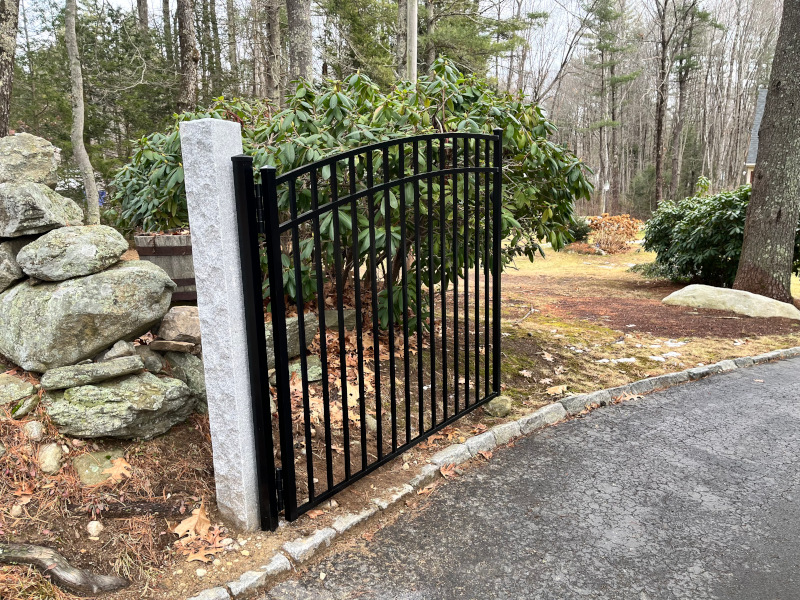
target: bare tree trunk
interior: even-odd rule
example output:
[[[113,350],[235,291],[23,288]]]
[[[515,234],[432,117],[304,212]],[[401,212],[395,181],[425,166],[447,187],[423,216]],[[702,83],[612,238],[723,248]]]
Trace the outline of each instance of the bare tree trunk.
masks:
[[[76,0],[66,0],[65,23],[65,38],[70,70],[71,96],[72,112],[71,141],[73,146],[73,154],[82,174],[84,184],[86,201],[86,221],[88,225],[96,225],[100,223],[99,206],[99,197],[93,169],[84,142],[84,127],[85,111],[83,93],[83,79],[76,33],[76,21],[77,11]]]
[[[417,63],[418,49],[417,45],[418,23],[418,0],[406,0],[407,5],[407,77],[409,81],[415,82],[417,79]]]
[[[265,10],[267,31],[266,48],[265,54],[266,58],[265,63],[264,84],[266,96],[279,106],[281,103],[282,64],[281,55],[282,47],[280,25],[280,11],[281,5],[280,0],[268,0]]]
[[[313,33],[311,21],[311,0],[286,0],[289,50],[290,79],[313,79],[312,61],[313,57]]]
[[[174,43],[172,33],[170,9],[169,0],[162,0],[162,14],[164,33],[164,40],[167,60],[169,64],[174,66],[175,63],[174,58]]]
[[[663,5],[659,0],[659,30],[660,34],[659,47],[659,62],[656,101],[655,128],[654,159],[655,165],[655,197],[656,205],[660,204],[663,198],[664,178],[663,174],[665,125],[666,110],[669,87],[669,41],[667,33],[667,11],[669,0],[663,0]]]
[[[177,13],[180,57],[180,87],[177,105],[179,113],[195,109],[197,102],[197,86],[198,78],[197,67],[200,56],[196,46],[196,36],[195,31],[192,0],[177,0]]]
[[[228,57],[232,79],[231,83],[234,95],[240,93],[238,65],[237,31],[238,27],[237,20],[237,15],[234,0],[226,0]]]
[[[671,177],[669,191],[669,199],[677,199],[679,182],[681,173],[681,154],[680,150],[681,138],[684,122],[684,114],[686,102],[686,92],[688,77],[688,73],[683,67],[678,77],[679,93],[678,104],[674,128],[672,134],[672,140],[671,144],[672,152]]]
[[[433,37],[435,33],[436,23],[434,4],[433,0],[426,0],[426,34],[427,38],[426,45],[426,61],[429,68],[435,61],[437,56],[435,43]]]
[[[16,42],[19,14],[19,0],[0,0],[0,137],[8,136],[9,130],[10,105],[12,91]]]
[[[140,28],[144,31],[148,31],[148,0],[137,0],[138,24]]]
[[[618,119],[617,95],[616,64],[612,54],[609,76],[610,74],[610,114],[611,122],[610,159],[609,170],[610,190],[609,211],[613,214],[619,214],[621,211],[620,194],[620,159],[618,145],[617,123]]]
[[[209,16],[211,28],[211,39],[213,51],[213,55],[210,64],[212,71],[211,75],[212,85],[211,83],[212,94],[216,96],[221,93],[222,81],[221,47],[218,26],[217,15],[216,0],[209,0]]]
[[[800,94],[800,71],[796,66],[800,57],[800,0],[784,0],[782,22],[775,52],[767,99],[759,134],[759,152],[755,169],[752,193],[747,213],[742,252],[734,287],[786,302],[792,302],[790,287],[796,229],[800,212],[800,112],[797,108],[797,99]]]
[[[395,59],[395,69],[397,77],[402,79],[406,76],[407,40],[407,7],[406,0],[398,0],[398,14],[396,32]]]

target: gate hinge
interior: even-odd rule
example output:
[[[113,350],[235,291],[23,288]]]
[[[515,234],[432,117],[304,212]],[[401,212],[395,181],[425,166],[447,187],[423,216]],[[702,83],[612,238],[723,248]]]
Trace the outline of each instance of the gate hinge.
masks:
[[[278,513],[284,509],[284,496],[283,492],[282,469],[279,467],[275,469],[275,486],[277,502],[277,507]]]

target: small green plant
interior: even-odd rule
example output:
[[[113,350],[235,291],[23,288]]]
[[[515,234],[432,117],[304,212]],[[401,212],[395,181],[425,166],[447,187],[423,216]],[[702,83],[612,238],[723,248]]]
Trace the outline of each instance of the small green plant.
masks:
[[[711,185],[711,180],[704,176],[700,176],[697,181],[695,185],[696,197],[703,197],[708,196],[710,191]]]
[[[568,228],[568,233],[570,238],[573,243],[577,243],[586,242],[592,230],[589,222],[584,216],[578,216]]]
[[[681,282],[694,282],[730,288],[734,281],[741,253],[747,208],[751,191],[750,185],[744,185],[737,189],[708,196],[696,195],[677,202],[666,201],[661,204],[647,223],[644,248],[656,252],[656,269],[647,271]],[[795,241],[793,272],[800,273],[800,235]]]

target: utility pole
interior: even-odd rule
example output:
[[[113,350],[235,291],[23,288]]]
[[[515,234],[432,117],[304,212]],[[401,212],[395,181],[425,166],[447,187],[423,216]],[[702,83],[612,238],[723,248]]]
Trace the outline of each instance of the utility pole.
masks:
[[[406,70],[408,81],[417,82],[417,59],[418,43],[417,39],[418,27],[418,0],[407,0],[406,48],[407,53],[406,60]]]

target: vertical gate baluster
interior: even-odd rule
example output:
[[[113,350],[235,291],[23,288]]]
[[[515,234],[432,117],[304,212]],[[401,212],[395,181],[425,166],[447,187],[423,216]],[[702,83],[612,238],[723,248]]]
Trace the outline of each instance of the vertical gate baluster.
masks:
[[[441,242],[441,291],[441,313],[442,346],[443,392],[443,418],[445,421],[448,417],[448,373],[447,350],[447,313],[446,308],[447,304],[446,295],[448,284],[446,273],[446,232],[447,226],[445,198],[446,190],[444,170],[446,165],[446,138],[442,137],[440,141],[439,151],[440,189],[439,197],[440,211],[440,217],[439,221]]]
[[[493,179],[488,172],[485,176],[484,209],[484,250],[483,259],[484,281],[484,339],[485,387],[484,396],[488,396],[490,392],[490,350],[493,345],[493,341],[490,337],[490,302],[489,298],[490,290],[490,237],[491,225],[490,210],[491,206],[490,183]],[[485,140],[485,166],[494,166],[490,161],[490,140]]]
[[[474,283],[475,305],[475,316],[474,320],[475,328],[475,396],[476,402],[480,397],[480,277],[480,258],[481,254],[480,249],[480,210],[481,174],[479,170],[481,166],[481,140],[475,139],[475,169],[474,216],[475,220],[474,239]]]
[[[399,190],[400,199],[399,204],[400,247],[403,315],[402,319],[403,337],[404,385],[403,383],[404,397],[405,425],[405,444],[411,440],[411,403],[409,345],[408,301],[407,237],[406,186],[403,181],[405,174],[405,146],[401,141],[398,145],[398,177],[400,181]]]
[[[283,282],[283,272],[279,225],[278,205],[275,167],[267,166],[261,169],[265,219],[268,232],[266,242],[268,262],[273,329],[273,341],[275,360],[277,397],[279,413],[282,479],[286,482],[283,489],[286,514],[293,519],[297,507],[294,456],[294,445],[291,408],[291,400],[288,367],[288,351]]]
[[[333,486],[333,466],[329,382],[327,350],[327,331],[325,319],[325,307],[324,284],[322,262],[322,249],[319,216],[317,212],[319,205],[318,172],[315,167],[311,172],[311,203],[314,214],[312,222],[314,241],[314,251],[316,262],[317,288],[317,307],[320,337],[320,357],[322,369],[323,416],[325,432],[326,489],[330,490]]]
[[[458,166],[458,138],[454,136],[453,141],[453,221],[452,227],[453,231],[453,301],[454,317],[453,337],[454,369],[454,414],[459,413],[460,395],[460,378],[459,343],[460,339],[459,330],[459,287],[458,283],[460,270],[459,261],[459,251],[458,226],[459,220],[458,216],[459,208],[458,189],[459,175],[455,170]]]
[[[436,377],[435,310],[435,293],[433,239],[434,220],[433,211],[433,178],[430,174],[427,179],[428,191],[427,211],[428,229],[428,274],[429,310],[429,339],[431,368],[430,381],[431,427],[435,426],[436,420]],[[429,175],[433,170],[433,143],[429,137],[426,141],[426,170]]]
[[[469,173],[470,164],[469,155],[469,138],[464,138],[464,166],[465,170],[464,177],[464,344],[465,378],[465,408],[469,406],[470,392],[469,393],[470,379],[469,338],[469,236],[470,229],[469,226],[469,182],[470,178]]]
[[[358,222],[358,208],[355,198],[351,201],[351,219],[352,227],[351,231],[353,243],[353,267],[356,319],[356,330],[359,371],[359,415],[362,471],[367,467],[366,413],[364,371],[363,322],[360,281],[360,248]],[[356,195],[356,178],[355,157],[351,156],[348,163],[350,190],[350,196]]]
[[[292,240],[292,249],[295,277],[296,301],[298,321],[298,331],[302,385],[304,425],[306,445],[306,463],[309,499],[313,499],[314,495],[313,474],[313,454],[311,450],[312,440],[307,358],[306,354],[307,342],[305,334],[305,325],[304,302],[302,286],[301,254],[299,244],[299,226],[293,226],[291,230]],[[291,178],[288,182],[290,217],[294,221],[297,217],[296,178]]]
[[[416,279],[416,331],[417,353],[418,435],[424,430],[424,404],[422,346],[422,307],[423,303],[421,287],[421,240],[420,229],[421,225],[420,212],[420,196],[419,179],[414,178],[414,222],[415,236],[414,259]],[[419,143],[415,140],[412,147],[413,167],[413,172],[415,176],[419,175]]]
[[[379,339],[380,333],[378,309],[378,299],[377,280],[378,268],[376,250],[375,221],[375,199],[372,191],[374,186],[374,174],[373,155],[371,149],[367,154],[367,187],[369,191],[367,196],[368,204],[369,233],[370,243],[370,261],[371,303],[373,327],[373,357],[375,380],[377,459],[381,460],[383,456],[382,417],[382,409],[380,377],[381,366],[380,362]]]
[[[493,333],[494,339],[493,350],[493,367],[492,371],[493,385],[493,393],[500,394],[500,386],[501,356],[500,348],[501,326],[501,286],[500,282],[501,272],[501,215],[502,193],[502,141],[503,129],[495,128],[494,133],[497,137],[494,143],[494,168],[495,166],[493,193],[493,242],[494,248],[492,264],[493,294]]]
[[[385,268],[385,288],[387,292],[388,333],[389,337],[389,376],[391,411],[392,453],[397,450],[397,426],[396,391],[395,344],[393,298],[393,287],[392,283],[393,269],[392,242],[392,226],[389,182],[391,181],[391,173],[388,147],[383,148],[383,170],[385,189],[384,205],[385,251],[386,255]]]
[[[349,412],[347,386],[346,344],[344,322],[342,264],[340,221],[340,208],[337,204],[338,200],[338,161],[333,161],[331,171],[331,194],[332,218],[334,237],[333,243],[337,304],[340,374],[344,459],[345,479],[349,479],[351,475],[349,423]]]

